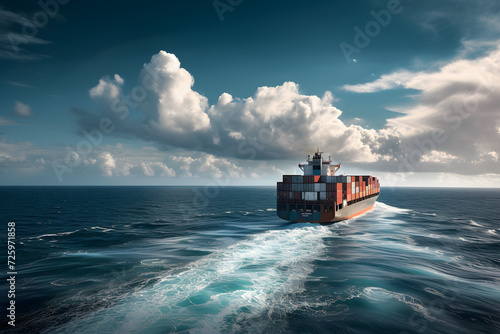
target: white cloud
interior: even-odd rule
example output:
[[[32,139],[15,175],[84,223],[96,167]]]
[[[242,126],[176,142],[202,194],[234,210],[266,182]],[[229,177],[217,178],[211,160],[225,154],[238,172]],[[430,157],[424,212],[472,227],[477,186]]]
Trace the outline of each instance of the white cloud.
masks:
[[[364,129],[355,125],[346,125],[338,119],[342,112],[333,106],[335,98],[328,90],[322,97],[301,94],[297,83],[287,82],[275,87],[259,87],[253,96],[244,99],[236,98],[227,93],[222,93],[215,105],[209,106],[206,97],[192,90],[194,80],[189,72],[180,67],[180,62],[174,55],[162,51],[152,57],[151,62],[145,65],[140,74],[141,84],[125,95],[121,90],[122,78],[116,75],[114,80],[106,77],[101,79],[98,85],[90,90],[91,97],[102,102],[107,110],[106,116],[116,121],[114,135],[133,136],[158,143],[162,148],[169,150],[176,147],[201,151],[218,156],[257,159],[281,159],[300,156],[309,153],[318,146],[331,149],[331,153],[339,158],[363,162],[377,161],[382,156],[379,151],[385,150],[376,140],[382,135],[384,141],[390,141],[393,136],[389,134],[390,130],[379,132]],[[98,128],[99,120],[103,117],[77,110],[80,126],[87,129]],[[116,112],[116,106],[127,109],[126,116],[135,110],[140,111],[140,117],[134,116],[119,118]],[[142,89],[146,95],[134,102],[134,92]],[[121,100],[127,95],[128,103]]]
[[[500,121],[497,110],[500,100],[500,50],[473,60],[454,60],[433,71],[412,72],[404,69],[385,75],[370,83],[343,86],[351,92],[376,92],[400,87],[420,91],[414,96],[416,104],[399,108],[403,115],[389,120],[384,128],[379,130],[362,128],[359,118],[344,124],[339,118],[342,113],[334,104],[335,100],[331,92],[326,91],[322,97],[302,94],[297,83],[289,82],[273,87],[259,87],[253,96],[245,98],[234,97],[227,93],[222,93],[214,105],[209,106],[206,98],[192,89],[194,79],[181,65],[176,57],[163,51],[153,56],[150,63],[144,65],[140,77],[147,94],[131,111],[141,113],[120,120],[112,111],[112,98],[133,97],[133,90],[127,94],[121,91],[122,78],[116,74],[113,80],[104,77],[91,91],[91,96],[105,102],[108,111],[106,115],[115,120],[116,129],[111,135],[134,137],[155,143],[167,152],[179,149],[202,152],[205,162],[187,160],[179,168],[167,163],[179,176],[198,175],[196,167],[207,163],[206,170],[217,176],[222,162],[210,159],[237,159],[264,160],[299,159],[315,150],[318,146],[339,161],[370,165],[378,170],[438,172],[448,169],[462,173],[486,173],[498,170],[498,163],[483,156],[490,152],[500,152],[498,136]],[[84,112],[79,112],[80,127],[87,129],[97,128],[100,117]],[[468,162],[476,161],[474,169]],[[180,163],[183,158],[173,161]],[[447,165],[445,161],[454,161]],[[236,169],[233,173],[242,173]]]
[[[124,83],[124,80],[116,73],[113,80],[108,77],[103,77],[105,78],[100,79],[98,85],[90,89],[89,92],[90,97],[94,99],[105,99],[111,101],[118,98],[121,93],[121,87]]]
[[[157,175],[160,176],[173,177],[175,176],[175,172],[174,170],[170,168],[162,162],[154,162],[144,163],[145,162],[141,163],[141,167],[145,175],[148,176],[152,177]]]
[[[372,82],[367,83],[363,84],[351,85],[344,85],[343,88],[347,91],[358,93],[371,93],[391,89],[402,87],[405,87],[407,82],[415,76],[415,73],[405,70],[401,70],[390,74],[383,75],[378,79]]]
[[[444,152],[434,150],[427,153],[421,157],[421,161],[425,162],[440,163],[448,163],[453,162],[453,161],[458,159],[458,157],[448,154]]]
[[[145,64],[141,76],[147,80],[147,76],[152,76],[152,86],[157,98],[156,104],[158,113],[158,121],[152,121],[153,127],[158,127],[160,131],[165,131],[182,134],[206,130],[210,129],[210,120],[206,112],[208,105],[207,98],[193,90],[194,79],[188,71],[180,67],[180,63],[176,56],[161,50],[159,53],[153,56],[150,63]]]
[[[103,152],[99,157],[100,161],[100,165],[104,175],[108,176],[112,176],[116,168],[116,162],[111,153],[107,152]]]
[[[34,115],[33,114],[32,109],[30,106],[19,101],[16,101],[14,110],[17,115],[23,116],[25,117]]]
[[[421,91],[415,98],[416,104],[398,109],[404,115],[388,120],[400,133],[405,161],[410,161],[413,170],[421,171],[445,169],[463,173],[477,173],[498,172],[500,167],[491,152],[500,152],[500,142],[498,132],[500,121],[500,48],[483,56],[472,60],[462,59],[455,60],[432,72],[417,72],[399,71],[384,76],[373,82],[347,87],[350,91],[363,92],[373,92],[385,89],[392,89],[398,85],[391,83],[398,79],[402,87]],[[452,159],[455,163],[446,165],[440,162]],[[435,164],[439,162],[442,168]]]

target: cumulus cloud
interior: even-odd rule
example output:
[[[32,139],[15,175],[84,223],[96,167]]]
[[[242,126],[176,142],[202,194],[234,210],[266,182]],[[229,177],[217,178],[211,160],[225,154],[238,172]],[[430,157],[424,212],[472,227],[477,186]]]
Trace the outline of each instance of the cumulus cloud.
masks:
[[[407,89],[414,89],[420,91],[414,105],[397,110],[405,115],[388,120],[388,124],[394,125],[401,134],[405,166],[402,170],[437,171],[443,168],[459,173],[474,174],[480,172],[498,172],[500,166],[495,158],[500,150],[500,137],[498,131],[500,123],[500,48],[484,56],[473,59],[457,59],[432,72],[417,72],[399,71],[384,76],[373,82],[352,86],[344,86],[348,90],[360,93],[391,89],[399,85]],[[398,85],[390,84],[398,81]],[[443,163],[451,163],[443,167]]]
[[[55,159],[58,155],[54,150],[38,147],[32,143],[28,142],[13,143],[9,143],[5,141],[0,142],[0,176],[4,177],[8,175],[8,171],[24,172],[30,174],[47,169],[48,163],[51,159]]]
[[[30,106],[19,101],[16,101],[14,111],[17,115],[25,117],[34,115],[33,114],[32,109]]]
[[[208,105],[207,98],[193,90],[194,79],[188,71],[180,67],[180,63],[175,55],[161,51],[152,57],[151,62],[145,65],[142,74],[143,79],[149,74],[151,77],[153,91],[155,94],[155,99],[158,115],[157,121],[152,121],[152,126],[157,128],[160,132],[167,132],[177,134],[184,134],[193,132],[202,131],[210,129],[210,120],[206,112]]]
[[[96,100],[104,99],[108,101],[112,101],[113,99],[117,99],[121,93],[121,87],[124,83],[124,81],[119,75],[115,74],[113,79],[108,78],[110,77],[105,77],[100,79],[98,85],[89,90],[90,97]]]
[[[199,151],[218,156],[246,159],[281,159],[302,157],[319,146],[330,149],[337,158],[361,162],[373,162],[384,158],[385,152],[398,143],[391,127],[380,131],[367,130],[354,124],[346,125],[339,118],[342,112],[333,105],[335,99],[331,92],[325,92],[322,97],[302,94],[297,83],[287,82],[275,87],[259,87],[252,97],[238,98],[223,92],[214,105],[209,105],[207,98],[192,89],[194,82],[192,75],[183,68],[175,55],[162,51],[152,57],[151,61],[145,65],[139,74],[140,84],[127,93],[122,91],[123,79],[119,80],[104,77],[89,92],[92,98],[99,101],[102,112],[100,116],[77,109],[80,126],[85,129],[98,128],[100,119],[105,116],[113,120],[115,135],[138,138],[157,143],[164,151],[179,148]]]
[[[146,176],[150,176],[152,177],[156,175],[162,176],[173,177],[175,176],[175,171],[162,162],[154,162],[144,163],[145,162],[141,163],[141,167],[143,171]]]
[[[379,130],[363,128],[358,122],[343,123],[339,118],[343,112],[334,106],[334,95],[328,91],[321,96],[301,94],[298,84],[289,81],[274,87],[259,87],[252,96],[243,99],[223,92],[214,105],[209,105],[207,98],[192,89],[194,82],[193,76],[183,68],[175,55],[160,51],[139,72],[140,83],[129,92],[122,91],[124,80],[118,75],[103,78],[89,91],[92,98],[99,101],[102,112],[100,116],[81,110],[77,112],[80,126],[85,129],[97,128],[103,116],[112,119],[114,128],[113,135],[139,138],[153,143],[165,151],[183,149],[204,153],[204,158],[264,160],[297,159],[314,150],[318,146],[335,157],[336,161],[362,163],[378,170],[438,172],[448,168],[458,173],[497,172],[499,163],[493,158],[500,152],[498,107],[500,96],[500,49],[472,60],[457,59],[431,72],[417,72],[401,69],[369,83],[343,86],[346,90],[358,93],[370,93],[397,88],[418,90],[414,105],[398,110],[404,115],[388,120],[386,126]],[[171,160],[184,165],[174,175],[193,176],[191,166],[203,166],[201,161],[194,162],[193,157],[178,157]],[[149,174],[157,174],[150,165],[140,167]]]
[[[116,162],[112,155],[108,152],[104,152],[99,156],[101,163],[101,168],[105,176],[112,176],[114,171],[116,170]]]

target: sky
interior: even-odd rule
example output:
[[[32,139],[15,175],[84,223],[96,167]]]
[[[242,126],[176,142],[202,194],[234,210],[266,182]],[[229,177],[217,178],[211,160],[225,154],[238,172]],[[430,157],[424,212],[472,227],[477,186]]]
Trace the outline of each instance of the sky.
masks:
[[[500,3],[495,0],[423,0],[295,1],[252,0],[154,1],[91,1],[43,0],[39,1],[1,1],[0,10],[0,185],[274,185],[285,174],[301,174],[297,166],[318,149],[342,166],[338,173],[378,176],[382,186],[500,187]]]

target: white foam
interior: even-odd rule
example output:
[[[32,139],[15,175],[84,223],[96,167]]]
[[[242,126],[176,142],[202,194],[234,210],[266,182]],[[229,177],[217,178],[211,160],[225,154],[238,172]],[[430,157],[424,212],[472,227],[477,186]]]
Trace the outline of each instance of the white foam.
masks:
[[[269,208],[265,211],[278,211],[274,208]]]
[[[481,227],[484,226],[478,223],[473,220],[470,220],[470,224],[473,226]]]
[[[49,237],[56,237],[60,236],[69,235],[77,232],[80,230],[77,230],[73,231],[63,232],[52,234],[46,234],[34,237],[27,238],[30,239],[39,239]]]
[[[91,227],[91,229],[96,230],[94,229],[101,230],[101,232],[105,232],[112,231],[113,229],[101,227],[99,226],[93,226],[95,227]]]
[[[303,283],[313,270],[313,261],[321,257],[326,249],[322,239],[332,234],[329,228],[324,226],[307,226],[288,230],[274,230],[265,232],[235,244],[192,263],[183,272],[166,276],[148,290],[136,292],[127,298],[125,302],[97,312],[85,319],[79,319],[67,324],[62,332],[118,332],[122,333],[146,331],[154,323],[168,331],[183,325],[189,325],[192,331],[211,332],[238,331],[237,324],[266,312],[280,311],[293,306],[287,295],[299,293],[304,289]],[[121,324],[121,328],[116,328],[117,324]]]
[[[491,234],[496,235],[496,230],[492,229],[488,230],[487,229],[487,233]]]
[[[384,213],[388,213],[401,214],[408,213],[412,210],[407,209],[399,208],[388,205],[382,202],[377,201],[375,204],[374,209],[377,213],[383,212]]]
[[[443,322],[437,319],[433,316],[428,311],[420,300],[409,295],[393,292],[382,288],[376,287],[368,287],[364,289],[364,296],[368,298],[373,300],[390,299],[395,299],[402,302],[410,307],[415,311],[419,313],[428,320]]]

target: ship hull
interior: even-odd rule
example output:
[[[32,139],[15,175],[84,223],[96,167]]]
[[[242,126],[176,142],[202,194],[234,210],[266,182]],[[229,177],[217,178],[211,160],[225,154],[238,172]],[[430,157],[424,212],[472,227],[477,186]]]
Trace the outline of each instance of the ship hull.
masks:
[[[304,212],[299,209],[292,208],[291,210],[289,205],[286,210],[278,210],[277,215],[282,219],[293,222],[327,223],[332,222],[336,222],[352,218],[360,215],[373,209],[375,203],[379,195],[375,195],[351,204],[334,211],[325,211],[323,205],[319,205],[319,210],[312,212]]]

